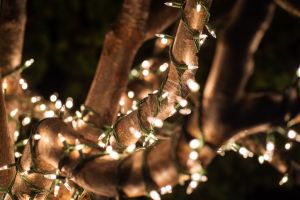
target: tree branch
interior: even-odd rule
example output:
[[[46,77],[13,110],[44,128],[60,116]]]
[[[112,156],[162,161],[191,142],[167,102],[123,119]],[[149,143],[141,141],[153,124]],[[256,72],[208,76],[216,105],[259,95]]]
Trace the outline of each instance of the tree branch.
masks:
[[[203,102],[203,127],[205,136],[207,141],[217,146],[237,132],[235,127],[239,125],[235,122],[242,114],[239,115],[239,109],[236,107],[244,96],[244,87],[253,69],[253,56],[263,36],[271,21],[274,10],[274,6],[271,0],[266,1],[252,0],[244,0],[238,2],[235,6],[228,26],[223,33],[218,43],[213,65],[207,82],[205,88]]]
[[[119,107],[118,103],[122,94],[125,90],[128,79],[128,75],[137,51],[144,41],[154,36],[154,34],[163,30],[176,20],[176,16],[174,14],[170,14],[170,10],[160,8],[164,5],[152,2],[152,4],[158,4],[161,11],[166,11],[162,14],[154,15],[158,10],[150,10],[150,0],[125,0],[123,5],[122,12],[112,30],[107,33],[105,39],[103,49],[96,73],[90,89],[89,93],[85,102],[86,106],[90,107],[100,115],[94,118],[89,120],[99,126],[106,124],[110,124],[115,121]],[[158,17],[165,17],[164,20],[160,19],[153,23],[149,23],[154,19],[158,19]],[[148,25],[150,26],[148,30]]]
[[[138,131],[143,132],[139,124],[143,123],[146,127],[150,126],[148,119],[149,116],[155,116],[155,113],[158,106],[157,99],[160,98],[159,94],[150,94],[140,106],[138,111],[135,111],[126,116],[117,124],[115,128],[119,141],[120,145],[127,146],[134,143],[138,140],[130,130],[130,129],[134,129]],[[182,91],[183,98],[187,97],[189,90],[187,83],[188,80],[193,80],[196,72],[196,70],[186,70],[179,76],[175,64],[171,62],[169,70],[168,77],[164,86],[163,91],[168,93],[168,96],[161,102],[159,111],[155,117],[162,121],[174,114],[174,107],[177,102],[176,98],[179,96],[180,88],[179,79],[182,84]],[[184,63],[187,65],[198,66],[197,50],[194,43],[193,39],[182,21],[181,21],[178,28],[174,42],[172,53],[179,63]],[[185,15],[191,27],[195,30],[201,32],[205,25],[207,14],[203,9],[199,12],[196,11],[196,2],[191,0],[192,1],[187,1],[185,8]],[[210,8],[211,1],[206,1],[205,3],[206,7]]]
[[[0,61],[0,68],[2,74],[5,71],[13,68],[20,65],[22,52],[24,32],[25,28],[26,16],[26,0],[1,0],[2,5],[0,15],[0,56],[1,54]]]
[[[1,149],[0,156],[0,167],[11,164],[15,163],[14,152],[14,142],[12,136],[9,132],[8,129],[7,120],[7,116],[4,99],[3,97],[2,86],[2,82],[0,85],[0,139],[0,145]],[[14,167],[13,169],[3,170],[5,171],[0,170],[0,188],[8,188],[14,177],[15,171]],[[0,195],[1,197],[1,192]]]
[[[298,5],[293,4],[293,3],[288,0],[275,0],[276,4],[283,9],[289,13],[297,17],[300,17],[300,6]]]

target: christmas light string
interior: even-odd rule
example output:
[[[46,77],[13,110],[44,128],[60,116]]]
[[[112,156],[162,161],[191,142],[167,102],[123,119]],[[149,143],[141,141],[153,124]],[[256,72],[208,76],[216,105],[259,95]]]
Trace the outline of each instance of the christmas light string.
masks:
[[[32,164],[29,170],[23,170],[18,162],[4,166],[0,166],[0,170],[6,170],[15,167],[17,171],[16,175],[20,174],[25,183],[31,188],[33,192],[30,198],[32,199],[38,194],[48,194],[56,191],[61,182],[66,182],[67,178],[58,174],[61,169],[65,160],[70,152],[78,150],[81,156],[78,163],[74,168],[74,172],[78,171],[88,162],[96,158],[106,155],[116,155],[109,145],[110,137],[114,137],[118,146],[123,149],[124,148],[119,141],[118,136],[115,129],[123,116],[121,116],[113,126],[102,127],[105,136],[103,141],[104,145],[99,147],[106,147],[104,152],[100,152],[93,155],[86,155],[82,153],[82,149],[89,146],[91,144],[69,144],[64,141],[65,153],[60,162],[58,172],[43,172],[37,169],[34,163],[35,155],[34,148],[37,141],[34,136],[38,137],[36,132],[32,133],[29,139],[25,139],[16,143],[16,147],[25,146],[28,140],[31,152]],[[176,154],[178,138],[172,135],[172,158],[180,174],[189,174],[191,181],[189,187],[193,189],[198,185],[198,182],[205,182],[207,179],[204,168],[192,174],[183,169],[178,160]],[[37,173],[43,175],[56,175],[49,190],[36,187],[26,176],[31,173]],[[152,186],[147,163],[147,152],[151,146],[145,150],[142,169],[145,185],[147,185],[149,196],[155,200],[160,199],[157,187]],[[173,41],[170,48],[170,59],[178,72],[179,92],[179,96],[182,97],[182,86],[180,74],[187,70],[192,70],[197,69],[197,66],[189,66],[184,63],[179,63],[172,54]],[[204,42],[205,36],[201,38],[201,34],[190,28],[183,11],[184,4],[172,3],[172,6],[182,10],[182,20],[186,28],[194,39],[197,50],[200,48],[199,44]],[[147,100],[143,98],[137,105],[139,126],[143,133],[144,140],[148,135],[155,139],[155,126],[150,122],[150,129],[145,125],[141,116],[140,109],[141,105]],[[203,137],[197,138],[186,138],[187,142],[191,148],[190,158],[196,159],[200,148],[207,144]],[[156,110],[154,115],[154,119],[159,112],[161,103],[165,99],[164,95],[167,95],[163,89],[167,79],[166,76],[154,98],[156,98]],[[98,114],[86,105],[81,111],[80,115],[70,118],[67,116],[62,117],[65,121],[82,119],[86,123],[90,123],[84,118],[88,115],[96,115]],[[288,139],[299,142],[300,135],[290,127],[292,127],[289,120],[284,134]],[[235,150],[245,157],[253,157],[250,151],[237,143],[233,143],[230,148]],[[275,140],[272,135],[267,139],[266,148],[270,152],[274,151],[275,145]],[[1,188],[0,191],[4,191],[13,199],[17,199],[13,195],[11,190],[14,182],[14,179],[8,188]],[[26,61],[25,64],[13,71],[7,72],[3,77],[7,77],[14,73],[26,68]],[[33,123],[24,116],[22,123],[15,119],[18,128],[22,127],[23,120],[26,125]],[[73,184],[73,187],[78,187],[73,194],[74,199],[78,198],[83,189]],[[55,107],[59,112],[62,107],[61,102],[54,98],[50,101],[55,103]],[[279,184],[282,185],[288,181],[289,174],[284,174]],[[23,90],[27,90],[28,86],[24,79],[20,79],[20,84]],[[170,40],[174,38],[172,36],[157,34],[158,37]],[[208,16],[210,16],[205,6],[199,0],[196,9],[199,9],[198,4],[206,11]],[[215,32],[206,24],[207,31],[215,38]],[[40,111],[45,111],[48,107],[43,104],[38,104]],[[175,107],[176,112],[184,107],[178,103]],[[31,97],[31,103],[36,104],[41,101]],[[170,186],[166,186],[160,192],[170,191]],[[118,170],[120,169],[124,159],[120,160]],[[10,112],[9,119],[14,121],[14,117]],[[299,90],[299,76],[297,76],[297,87]],[[59,115],[54,112],[53,116]],[[72,107],[70,102],[68,108]],[[121,156],[125,152],[120,152]],[[91,123],[90,126],[96,126]]]

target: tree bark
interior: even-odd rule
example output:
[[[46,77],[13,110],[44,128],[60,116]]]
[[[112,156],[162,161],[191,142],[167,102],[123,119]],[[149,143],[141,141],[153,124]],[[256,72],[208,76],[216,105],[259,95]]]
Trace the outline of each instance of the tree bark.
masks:
[[[253,56],[263,36],[271,21],[274,10],[274,6],[271,0],[263,1],[256,0],[248,1],[244,0],[238,2],[234,8],[229,25],[222,34],[219,40],[211,71],[210,72],[205,88],[203,102],[203,117],[202,121],[205,137],[208,142],[216,145],[221,144],[227,139],[242,129],[235,129],[238,125],[237,121],[241,122],[238,118],[245,114],[246,119],[249,113],[240,111],[245,104],[241,104],[238,108],[239,103],[245,95],[244,87],[253,69]],[[258,121],[256,124],[252,124],[252,126],[261,124]],[[239,127],[245,129],[251,127]],[[267,120],[271,122],[272,118]],[[285,112],[279,112],[282,114]]]
[[[154,36],[155,33],[162,31],[175,21],[178,15],[176,11],[171,12],[171,8],[162,8],[162,1],[156,2],[151,2],[151,0],[125,0],[123,6],[121,13],[116,23],[111,30],[106,35],[102,52],[94,79],[85,102],[85,105],[93,109],[98,115],[89,120],[99,126],[106,125],[110,125],[115,121],[119,107],[119,101],[127,85],[129,72],[132,66],[136,53],[144,41]],[[151,3],[154,5],[152,9],[157,8],[155,4],[159,4],[159,14],[155,15],[158,10],[151,10]],[[156,19],[155,23],[151,22]]]
[[[7,120],[7,116],[4,99],[3,96],[2,88],[2,84],[0,84],[0,139],[0,145],[1,149],[0,158],[0,167],[2,167],[6,165],[15,163],[14,152],[14,141],[12,136],[9,132],[8,129]],[[15,171],[14,167],[10,169],[2,171],[0,169],[0,188],[8,188],[12,182],[14,177]],[[0,195],[1,197],[1,192]]]

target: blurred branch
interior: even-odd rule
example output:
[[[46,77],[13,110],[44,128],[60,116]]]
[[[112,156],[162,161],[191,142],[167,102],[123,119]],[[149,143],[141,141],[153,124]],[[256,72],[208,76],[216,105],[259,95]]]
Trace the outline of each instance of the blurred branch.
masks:
[[[20,65],[22,55],[23,41],[25,28],[26,16],[26,0],[1,0],[0,21],[0,56],[1,54],[0,61],[0,72],[2,73],[15,67]]]
[[[276,4],[283,9],[292,15],[297,16],[295,17],[300,17],[300,7],[299,5],[295,5],[295,2],[294,4],[288,0],[275,0]]]
[[[244,96],[244,89],[247,81],[253,69],[253,56],[258,46],[272,19],[274,10],[274,6],[271,0],[264,1],[256,0],[245,0],[237,2],[233,10],[230,21],[221,36],[218,43],[211,71],[208,78],[205,88],[203,102],[203,123],[204,133],[207,141],[214,145],[218,146],[238,132],[236,128],[237,122],[242,115],[246,115],[248,113],[239,113],[239,103]],[[255,16],[252,15],[255,11]],[[251,116],[255,118],[258,116]],[[260,110],[255,111],[260,112]]]

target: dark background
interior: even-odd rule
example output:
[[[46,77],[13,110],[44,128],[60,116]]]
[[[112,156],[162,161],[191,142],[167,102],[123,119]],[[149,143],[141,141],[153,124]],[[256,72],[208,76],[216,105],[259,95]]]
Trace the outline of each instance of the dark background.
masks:
[[[24,50],[24,60],[34,57],[35,61],[33,66],[24,72],[24,76],[30,84],[30,88],[48,98],[53,92],[58,92],[61,98],[65,99],[69,96],[73,97],[77,106],[84,102],[95,71],[106,31],[107,31],[116,18],[121,7],[122,0],[53,0],[49,1],[31,0],[28,3],[28,17]],[[174,193],[166,197],[172,199],[238,200],[271,199],[300,199],[300,189],[291,181],[284,186],[279,187],[278,183],[282,175],[267,164],[259,165],[256,157],[251,159],[244,159],[234,153],[229,153],[224,157],[217,157],[208,170],[209,181],[188,197],[184,197],[184,187],[178,187]],[[248,90],[271,90],[283,91],[289,84],[300,62],[300,18],[293,17],[281,9],[277,8],[273,22],[262,43],[255,57],[255,71],[248,85]],[[216,33],[220,32],[228,20],[228,15],[234,2],[233,0],[214,0],[211,11],[211,23],[216,29]],[[201,50],[200,57],[201,69],[198,75],[202,80],[207,76],[214,54],[216,40],[209,38]],[[152,55],[153,40],[148,42],[140,51],[136,59],[137,62]],[[295,156],[296,160],[300,161],[300,152],[295,149],[289,152]],[[174,30],[173,26],[168,30]]]

